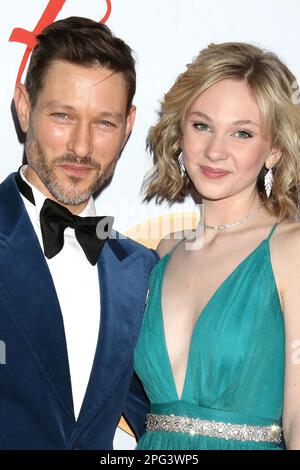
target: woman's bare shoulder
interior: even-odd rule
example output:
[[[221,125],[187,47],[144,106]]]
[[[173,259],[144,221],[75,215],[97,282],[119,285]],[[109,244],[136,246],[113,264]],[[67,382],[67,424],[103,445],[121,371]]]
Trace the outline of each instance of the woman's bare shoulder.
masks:
[[[275,237],[274,235],[274,246],[276,250],[277,257],[280,261],[282,266],[284,265],[289,268],[299,266],[300,260],[300,221],[287,220],[279,224],[277,232]]]
[[[287,220],[281,223],[280,223],[277,231],[275,239],[277,239],[277,243],[281,245],[281,247],[289,250],[294,247],[298,249],[298,245],[300,248],[300,221]]]
[[[284,299],[289,288],[296,277],[298,279],[300,275],[300,222],[297,222],[289,220],[284,220],[279,223],[270,241],[272,267],[281,301],[282,308],[284,304]]]
[[[181,231],[177,231],[179,232],[174,232],[167,235],[160,241],[156,249],[160,257],[161,258],[171,251],[182,241],[185,236],[185,232]]]

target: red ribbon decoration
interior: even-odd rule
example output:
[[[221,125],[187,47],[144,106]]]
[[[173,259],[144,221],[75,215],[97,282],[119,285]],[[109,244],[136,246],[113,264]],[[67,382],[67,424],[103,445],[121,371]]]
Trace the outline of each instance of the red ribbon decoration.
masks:
[[[18,42],[26,45],[27,47],[23,56],[19,69],[16,81],[16,84],[20,83],[22,76],[31,52],[37,43],[36,36],[41,33],[41,31],[55,20],[62,8],[66,1],[67,0],[49,0],[48,4],[45,9],[41,17],[33,31],[29,31],[22,28],[14,28],[9,39],[10,42]],[[104,24],[108,19],[111,13],[111,0],[105,0],[107,9],[105,14],[99,22]]]

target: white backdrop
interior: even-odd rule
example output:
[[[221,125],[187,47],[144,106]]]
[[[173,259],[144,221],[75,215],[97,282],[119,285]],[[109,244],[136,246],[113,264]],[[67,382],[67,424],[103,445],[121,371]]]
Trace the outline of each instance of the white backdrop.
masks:
[[[115,216],[115,228],[124,232],[138,224],[146,222],[160,215],[172,212],[189,212],[195,210],[193,202],[189,200],[182,205],[178,204],[170,208],[166,205],[157,206],[153,203],[143,205],[140,193],[140,189],[145,171],[151,167],[150,159],[145,150],[145,140],[148,128],[156,121],[159,101],[171,85],[176,77],[200,50],[211,42],[244,41],[273,50],[281,57],[299,79],[300,75],[299,36],[300,4],[299,0],[252,0],[248,3],[235,0],[111,0],[111,11],[107,23],[114,33],[124,39],[135,51],[138,81],[135,102],[138,112],[134,130],[119,162],[112,182],[97,201],[98,213],[109,213]],[[56,19],[73,15],[89,17],[98,21],[105,15],[109,3],[105,0],[68,0],[64,2],[53,0],[9,0],[1,3],[0,26],[0,58],[1,62],[0,89],[1,117],[0,136],[1,140],[0,181],[21,165],[23,148],[18,142],[11,115],[10,108],[15,81],[26,46],[16,42],[9,42],[9,38],[14,28],[23,28],[29,31],[33,31],[47,6],[52,5],[64,4]],[[119,430],[115,442],[117,448],[132,448],[135,440]]]

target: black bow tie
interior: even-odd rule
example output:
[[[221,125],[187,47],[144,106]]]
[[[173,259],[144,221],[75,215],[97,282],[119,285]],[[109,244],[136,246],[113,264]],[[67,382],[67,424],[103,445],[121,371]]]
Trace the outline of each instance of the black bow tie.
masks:
[[[40,220],[45,256],[49,259],[53,257],[60,252],[64,244],[64,231],[68,226],[74,229],[76,238],[84,251],[87,258],[92,265],[96,264],[101,250],[111,231],[113,221],[112,217],[99,216],[97,217],[82,217],[72,214],[68,209],[52,200],[46,198],[40,212]],[[18,172],[16,178],[16,182],[20,191],[31,203],[35,204],[33,193],[31,188],[22,178]]]

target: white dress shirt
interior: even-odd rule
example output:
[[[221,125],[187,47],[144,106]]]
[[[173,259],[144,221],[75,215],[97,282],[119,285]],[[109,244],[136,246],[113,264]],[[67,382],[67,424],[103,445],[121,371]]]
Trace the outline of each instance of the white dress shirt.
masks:
[[[76,239],[74,229],[67,227],[64,233],[64,247],[57,255],[50,259],[45,258],[53,279],[63,318],[68,354],[69,365],[71,378],[75,418],[77,419],[83,401],[90,375],[95,353],[98,338],[100,319],[100,291],[97,265],[93,266],[88,261],[84,252]],[[25,176],[26,164],[21,169],[21,176],[28,183],[32,189],[35,201],[35,206],[21,195],[34,229],[36,233],[43,251],[43,246],[39,216],[43,204],[46,197],[29,182]],[[91,196],[86,207],[78,216],[95,216],[96,212],[93,198]]]

